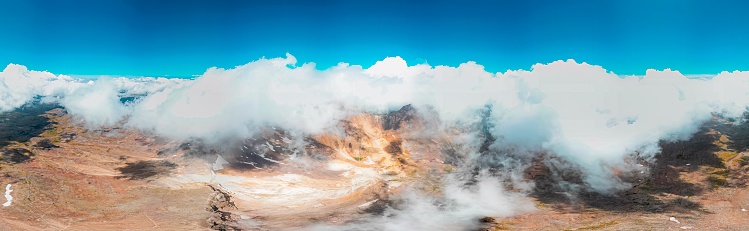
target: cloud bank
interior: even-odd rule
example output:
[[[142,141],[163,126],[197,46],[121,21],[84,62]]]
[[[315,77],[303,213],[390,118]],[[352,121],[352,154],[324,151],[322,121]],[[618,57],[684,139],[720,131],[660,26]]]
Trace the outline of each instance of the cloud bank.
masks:
[[[686,139],[695,132],[699,125],[716,113],[729,117],[740,117],[749,103],[749,72],[723,72],[708,78],[691,78],[673,70],[648,70],[645,76],[619,76],[601,67],[569,60],[534,65],[528,70],[511,70],[501,73],[489,73],[478,63],[468,62],[455,67],[423,64],[410,66],[400,57],[389,57],[368,68],[344,63],[324,70],[317,69],[314,63],[297,64],[297,60],[290,54],[284,58],[262,59],[229,69],[211,68],[194,80],[155,78],[103,78],[88,81],[46,72],[30,71],[20,65],[10,64],[0,74],[0,111],[12,110],[36,99],[57,102],[93,126],[102,126],[122,122],[129,126],[180,139],[199,138],[210,140],[249,136],[263,127],[273,126],[308,134],[320,133],[335,129],[338,120],[360,112],[384,113],[409,104],[433,109],[445,126],[458,126],[475,122],[479,111],[489,108],[491,112],[486,123],[492,124],[488,132],[496,138],[493,148],[508,148],[529,153],[547,151],[562,158],[582,171],[586,185],[599,192],[610,193],[630,187],[614,176],[615,169],[636,169],[640,167],[626,161],[626,156],[636,152],[647,159],[658,152],[658,141]],[[122,96],[138,96],[131,102],[122,104]]]

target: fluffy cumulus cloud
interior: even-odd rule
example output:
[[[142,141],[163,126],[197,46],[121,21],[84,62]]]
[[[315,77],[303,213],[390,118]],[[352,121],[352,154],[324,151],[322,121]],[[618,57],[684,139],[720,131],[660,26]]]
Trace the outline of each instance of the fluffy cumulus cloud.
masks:
[[[30,71],[24,66],[15,64],[9,64],[0,74],[0,112],[10,111],[27,103],[38,97],[61,97],[71,92],[82,84],[69,76],[57,75],[48,72]]]
[[[39,97],[59,102],[71,112],[96,126],[123,122],[129,126],[177,138],[195,137],[213,140],[250,135],[261,127],[274,126],[309,134],[324,132],[335,128],[338,120],[359,112],[383,113],[409,104],[433,109],[445,124],[471,123],[475,120],[477,111],[490,108],[489,122],[493,125],[489,131],[497,140],[493,147],[510,147],[531,152],[543,150],[553,153],[581,170],[588,185],[599,192],[613,192],[628,187],[613,176],[613,169],[637,168],[626,161],[626,155],[636,152],[647,158],[658,152],[658,140],[677,140],[687,138],[714,113],[735,117],[742,115],[749,104],[749,72],[723,72],[708,78],[690,78],[672,70],[648,70],[645,76],[620,76],[597,66],[570,60],[534,65],[528,70],[513,70],[502,73],[489,73],[479,64],[468,62],[455,67],[422,64],[410,66],[400,57],[387,58],[368,68],[344,63],[321,71],[312,63],[298,64],[294,56],[288,55],[284,58],[262,59],[230,69],[212,68],[193,80],[154,78],[103,78],[88,82],[65,76],[27,70],[24,66],[10,64],[0,75],[0,111],[11,110]],[[119,99],[124,96],[138,96],[131,103],[123,104]]]
[[[73,91],[64,98],[61,103],[67,110],[70,113],[74,115],[82,115],[85,119],[88,125],[93,126],[111,126],[123,119],[127,113],[127,109],[120,101],[117,90],[112,79],[108,78],[102,78],[95,82],[78,88]]]

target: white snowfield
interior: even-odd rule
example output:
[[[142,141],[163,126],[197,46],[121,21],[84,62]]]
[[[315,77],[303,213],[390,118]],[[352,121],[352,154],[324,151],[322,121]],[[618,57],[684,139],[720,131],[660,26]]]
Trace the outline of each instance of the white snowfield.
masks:
[[[217,158],[215,162],[213,163],[212,168],[213,171],[216,171],[224,169],[223,165],[228,164],[229,164],[226,160],[219,155],[217,155]]]
[[[10,206],[13,198],[10,194],[13,190],[9,189],[11,188],[11,184],[7,184],[5,193],[5,197],[7,201],[7,202],[4,203],[3,206],[6,207]]]

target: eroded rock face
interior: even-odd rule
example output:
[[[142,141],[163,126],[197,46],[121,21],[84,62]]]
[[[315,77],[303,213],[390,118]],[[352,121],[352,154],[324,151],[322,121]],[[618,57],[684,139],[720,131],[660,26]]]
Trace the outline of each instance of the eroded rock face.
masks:
[[[403,107],[397,111],[390,112],[383,117],[383,123],[382,128],[385,130],[396,130],[400,129],[403,123],[407,123],[417,117],[415,108],[409,104]]]
[[[215,192],[211,195],[207,210],[213,214],[207,221],[212,229],[221,230],[243,230],[236,221],[241,218],[231,213],[233,211],[237,209],[236,205],[232,202],[232,198],[230,194],[219,187],[211,184],[207,185]]]
[[[232,167],[238,168],[259,169],[269,168],[275,166],[283,164],[287,159],[302,155],[307,153],[307,151],[313,152],[313,144],[306,147],[303,142],[296,141],[297,138],[280,129],[270,128],[255,136],[245,139],[236,146],[240,147],[231,149],[228,153],[230,155],[228,160]]]

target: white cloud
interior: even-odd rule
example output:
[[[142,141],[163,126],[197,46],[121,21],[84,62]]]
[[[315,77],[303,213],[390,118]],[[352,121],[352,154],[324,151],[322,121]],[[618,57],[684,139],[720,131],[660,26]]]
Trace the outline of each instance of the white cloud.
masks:
[[[657,141],[686,139],[715,112],[731,117],[740,117],[749,104],[749,72],[723,72],[711,77],[693,78],[671,70],[648,70],[644,76],[619,76],[601,67],[571,60],[533,65],[530,70],[512,70],[502,73],[489,73],[480,65],[469,61],[456,67],[420,65],[410,66],[400,57],[389,57],[368,68],[343,63],[325,70],[318,70],[313,62],[296,67],[297,60],[288,53],[285,58],[262,59],[230,69],[212,68],[193,80],[157,78],[102,78],[88,81],[46,72],[30,71],[20,65],[10,64],[0,74],[0,112],[9,111],[42,96],[45,101],[59,102],[72,114],[84,119],[91,126],[111,125],[125,119],[128,126],[176,138],[201,138],[211,141],[248,136],[266,126],[279,127],[297,133],[319,133],[335,129],[340,119],[361,112],[383,113],[410,104],[434,109],[444,126],[470,126],[478,121],[477,111],[489,106],[492,112],[488,122],[495,126],[488,131],[498,138],[493,148],[508,148],[530,154],[543,150],[562,158],[572,167],[580,170],[588,187],[604,194],[628,188],[614,173],[619,170],[639,170],[641,166],[625,161],[626,156],[636,151],[647,158],[658,153]],[[437,207],[430,197],[407,197],[404,210],[392,210],[390,218],[373,218],[368,225],[375,224],[377,229],[398,230],[429,227],[465,227],[481,216],[510,216],[533,208],[521,195],[505,191],[497,179],[482,176],[475,188],[466,189],[457,181],[446,182],[443,198],[448,207]],[[477,145],[475,130],[456,138],[466,147],[462,151],[475,152]],[[122,95],[137,95],[143,98],[125,106],[119,101]],[[521,169],[522,165],[506,170],[504,177],[511,177]],[[516,176],[512,182],[516,188],[527,188]]]
[[[534,204],[521,193],[506,192],[499,179],[483,176],[477,179],[475,187],[465,187],[458,181],[449,177],[444,183],[443,195],[438,199],[434,197],[411,191],[404,193],[401,199],[400,209],[386,208],[383,215],[370,217],[360,222],[334,226],[330,225],[322,225],[305,228],[311,230],[375,230],[398,231],[421,230],[475,230],[480,228],[479,219],[486,217],[508,217],[523,213],[531,212],[535,210]]]
[[[48,72],[30,71],[24,66],[15,64],[9,64],[0,74],[0,112],[9,111],[21,106],[28,102],[32,101],[36,97],[52,97],[65,95],[81,85],[71,78],[63,75],[56,76]]]
[[[432,107],[446,124],[476,121],[476,111],[492,104],[492,133],[499,138],[494,147],[515,146],[533,150],[545,149],[578,166],[583,171],[587,184],[601,192],[611,192],[628,187],[613,177],[612,168],[630,168],[623,158],[638,149],[645,156],[655,155],[658,140],[685,139],[693,133],[701,122],[709,118],[712,113],[722,113],[728,116],[740,116],[749,104],[749,72],[722,72],[711,78],[691,78],[673,70],[648,70],[645,76],[619,76],[601,67],[571,60],[533,65],[531,69],[489,74],[482,66],[472,62],[462,64],[457,67],[420,65],[410,66],[400,57],[387,58],[368,68],[343,63],[325,70],[317,70],[313,62],[296,67],[297,60],[290,54],[284,58],[262,59],[230,69],[212,68],[194,80],[131,78],[100,79],[88,84],[66,76],[56,76],[47,72],[28,71],[21,65],[9,65],[0,75],[0,111],[10,110],[32,100],[35,96],[63,98],[62,103],[71,113],[79,115],[95,125],[111,124],[129,115],[128,125],[178,138],[198,137],[213,140],[250,135],[260,127],[274,126],[306,133],[316,133],[335,128],[338,120],[358,112],[385,112],[409,104]],[[116,98],[122,93],[127,94],[149,94],[132,105],[122,106]]]
[[[110,126],[122,120],[129,110],[121,102],[113,79],[109,78],[102,78],[86,86],[80,87],[64,97],[61,103],[71,115],[82,117],[89,126]]]

